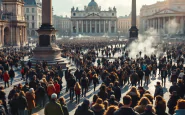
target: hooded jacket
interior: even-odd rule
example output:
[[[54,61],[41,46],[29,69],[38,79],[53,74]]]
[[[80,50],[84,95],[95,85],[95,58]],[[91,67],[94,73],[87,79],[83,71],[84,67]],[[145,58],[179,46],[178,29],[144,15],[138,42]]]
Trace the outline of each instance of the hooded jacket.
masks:
[[[89,109],[88,105],[83,104],[76,109],[78,110],[76,110],[74,115],[95,115],[93,111]]]
[[[114,115],[138,115],[140,114],[136,112],[131,108],[122,108],[124,107],[121,108],[114,112]]]
[[[91,109],[95,114],[96,115],[104,115],[105,110],[104,107],[98,104],[95,104]]]

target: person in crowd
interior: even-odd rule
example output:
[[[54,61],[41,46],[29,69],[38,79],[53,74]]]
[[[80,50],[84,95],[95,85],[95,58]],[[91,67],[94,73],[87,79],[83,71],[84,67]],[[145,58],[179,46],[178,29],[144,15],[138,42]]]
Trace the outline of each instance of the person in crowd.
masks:
[[[79,82],[76,82],[75,87],[74,85],[74,89],[76,97],[76,102],[78,105],[80,101],[81,87],[80,85]]]
[[[140,94],[138,90],[137,91],[136,87],[132,87],[128,92],[129,93],[125,94],[131,96],[132,100],[132,102],[131,107],[135,107],[140,99]]]
[[[98,97],[102,99],[104,101],[108,99],[108,94],[106,90],[106,86],[103,84],[100,88],[100,92],[98,92]]]
[[[157,82],[157,85],[155,85],[155,89],[154,98],[159,95],[163,97],[163,89],[160,83],[161,82]]]
[[[69,95],[70,93],[70,100],[73,101],[74,93],[75,93],[74,90],[75,85],[76,81],[74,77],[75,76],[71,76],[71,77],[68,82],[70,83],[68,83],[69,85],[70,91]]]
[[[10,103],[11,113],[13,115],[18,115],[18,106],[17,106],[19,103],[19,99],[18,101],[19,95],[18,93],[15,93],[12,99],[11,101],[10,99],[9,105]]]
[[[0,114],[2,115],[6,115],[5,109],[4,108],[2,104],[3,103],[1,99],[0,102]]]
[[[51,82],[53,81],[50,81],[47,87],[47,90],[48,98],[51,99],[51,95],[56,92],[56,90],[53,83]]]
[[[18,114],[21,115],[25,115],[25,109],[28,108],[28,104],[26,99],[24,91],[22,91],[19,93],[18,102],[18,106],[17,104],[18,108]]]
[[[183,98],[185,94],[185,90],[183,89],[185,89],[185,85],[183,80],[181,79],[179,79],[178,82],[178,84],[177,84],[179,88],[179,95],[182,99]]]
[[[141,114],[142,113],[144,112],[146,107],[148,104],[152,104],[148,98],[146,97],[142,97],[139,101],[137,105],[137,106],[134,107],[134,110]],[[156,113],[155,112],[155,109],[153,108],[152,112]]]
[[[47,103],[44,109],[44,114],[47,115],[64,115],[64,114],[63,110],[61,106],[57,101],[57,95],[58,94],[54,93],[51,95],[51,99],[50,102]]]
[[[180,95],[179,97],[176,91],[173,91],[172,95],[170,95],[170,99],[168,101],[167,105],[169,109],[169,113],[173,115],[175,110],[175,105],[176,107],[177,102],[180,98]]]
[[[26,82],[22,89],[24,92],[24,93],[28,92],[30,88],[29,89],[29,85],[28,82]]]
[[[107,110],[109,105],[109,102],[106,100],[103,102],[105,110]]]
[[[32,115],[32,110],[36,107],[35,100],[35,92],[33,88],[30,88],[28,92],[26,93],[26,97],[28,105],[28,109],[27,107],[28,111],[28,115]]]
[[[87,78],[84,74],[80,81],[82,89],[82,98],[83,96],[86,97],[86,95],[88,87],[89,81],[88,76]]]
[[[184,115],[185,113],[185,100],[181,99],[180,100],[179,99],[175,108],[175,114],[173,115]]]
[[[152,105],[153,104],[147,104],[143,113],[139,115],[158,115],[153,112],[154,108]]]
[[[96,103],[92,106],[91,110],[93,111],[95,115],[104,115],[105,110],[103,102],[104,101],[100,98],[99,97],[96,101]]]
[[[60,85],[59,85],[57,80],[55,80],[54,85],[56,91],[54,92],[56,93],[58,98],[59,98],[60,94]]]
[[[119,102],[121,97],[121,88],[119,86],[119,82],[117,80],[114,84],[114,85],[113,89],[116,100]]]
[[[163,69],[161,71],[161,76],[162,86],[164,86],[165,88],[166,84],[165,86],[166,82],[166,78],[168,74],[166,68],[164,66]]]
[[[93,81],[94,87],[94,91],[95,93],[96,86],[99,82],[98,77],[98,75],[96,74],[94,74],[92,79]]]
[[[39,82],[37,79],[37,76],[35,75],[33,75],[33,79],[29,82],[29,87],[34,89],[35,91]]]
[[[118,111],[118,106],[111,105],[113,106],[109,106],[107,110],[105,111],[104,115],[114,115],[114,113],[117,109]]]
[[[69,115],[68,109],[66,104],[65,99],[64,97],[61,97],[58,99],[64,113],[64,115]]]
[[[180,96],[180,88],[175,81],[173,84],[169,89],[170,94],[172,94],[175,90],[178,96],[179,94]]]
[[[15,73],[12,67],[9,72],[10,80],[10,82],[11,86],[15,77]]]
[[[157,98],[154,100],[156,100],[155,104],[156,114],[159,115],[167,115],[166,111],[165,113],[166,109],[166,102],[163,97],[158,95],[159,96],[154,97]]]
[[[80,107],[79,105],[78,108],[76,110],[74,115],[95,115],[93,111],[89,108],[89,104],[90,104],[89,100],[85,99]]]
[[[138,78],[139,78],[139,82],[138,80],[140,86],[142,87],[143,83],[143,79],[144,73],[140,67],[138,72],[137,70]]]
[[[153,105],[154,98],[150,93],[146,93],[142,96],[145,97],[147,97]]]
[[[90,106],[91,107],[95,104],[96,100],[100,97],[96,94],[94,95],[93,96],[93,100]]]
[[[18,86],[14,86],[12,90],[11,89],[8,95],[8,99],[11,100],[16,93],[18,92],[17,87]]]
[[[115,98],[115,95],[111,95],[109,101],[108,99],[109,105],[113,105],[118,106],[118,103]]]
[[[46,101],[45,97],[46,93],[45,89],[42,87],[40,83],[39,83],[35,92],[36,96],[36,101],[38,106],[43,107],[45,106],[45,101]]]
[[[138,115],[140,114],[135,111],[134,110],[131,106],[132,104],[132,98],[128,95],[127,95],[123,97],[123,103],[124,105],[119,109],[114,112],[114,115]]]
[[[9,81],[10,77],[8,73],[8,71],[5,71],[3,75],[4,85],[5,89],[7,85],[9,88]]]
[[[0,100],[2,100],[2,104],[5,110],[6,114],[8,114],[9,113],[7,107],[6,98],[6,94],[4,90],[3,86],[0,86]]]

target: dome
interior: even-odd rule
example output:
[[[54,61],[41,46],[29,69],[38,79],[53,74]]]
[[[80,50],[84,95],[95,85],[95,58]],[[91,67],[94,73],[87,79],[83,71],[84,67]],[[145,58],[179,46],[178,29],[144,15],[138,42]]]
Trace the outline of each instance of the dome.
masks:
[[[91,6],[98,7],[98,5],[94,0],[90,0],[92,1],[87,5],[91,7],[93,7]]]

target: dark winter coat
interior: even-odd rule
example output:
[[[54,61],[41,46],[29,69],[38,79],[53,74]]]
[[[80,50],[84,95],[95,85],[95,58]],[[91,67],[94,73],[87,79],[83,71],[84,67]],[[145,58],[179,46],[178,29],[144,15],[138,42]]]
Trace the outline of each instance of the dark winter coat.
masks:
[[[167,105],[169,109],[169,112],[170,114],[174,114],[176,103],[177,105],[177,101],[181,98],[178,96],[171,96],[169,100]]]
[[[140,97],[138,97],[138,96],[135,92],[131,92],[127,95],[131,96],[132,100],[132,102],[131,107],[135,107],[140,99]]]
[[[101,91],[98,93],[99,99],[100,97],[103,101],[107,99],[108,99],[108,93],[106,92]]]
[[[150,111],[146,111],[143,113],[139,115],[158,115]]]
[[[27,109],[28,105],[26,98],[23,96],[19,96],[18,101],[19,102],[18,105],[17,105],[19,110],[25,110],[26,107]]]
[[[95,115],[93,111],[89,109],[88,105],[81,105],[83,106],[79,106],[75,112],[75,114],[73,115]]]
[[[136,112],[131,108],[122,108],[124,107],[121,108],[114,112],[114,115],[138,115],[140,114]]]
[[[101,106],[97,104],[95,104],[91,109],[94,113],[96,115],[104,115],[105,110],[104,107]]]
[[[118,102],[120,100],[121,96],[121,90],[119,86],[117,86],[113,88],[114,93],[115,97],[117,100]]]
[[[154,96],[155,98],[158,94],[159,95],[163,97],[163,88],[160,86],[154,86],[156,87],[155,90]]]
[[[52,100],[50,102],[46,104],[45,109],[44,111],[45,115],[64,115],[62,108],[60,104]]]

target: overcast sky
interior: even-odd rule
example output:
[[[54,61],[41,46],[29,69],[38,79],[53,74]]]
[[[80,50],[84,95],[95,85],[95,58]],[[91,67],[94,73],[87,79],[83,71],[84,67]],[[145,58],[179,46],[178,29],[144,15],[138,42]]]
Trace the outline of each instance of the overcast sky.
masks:
[[[54,14],[59,15],[63,15],[63,16],[67,15],[70,16],[70,11],[73,6],[76,8],[77,7],[79,7],[79,10],[83,10],[85,5],[86,7],[91,0],[53,0]],[[130,14],[131,10],[131,1],[133,0],[95,0],[100,7],[101,5],[101,9],[104,10],[108,10],[109,7],[114,7],[114,5],[117,9],[118,16],[122,16]],[[158,1],[165,1],[163,0],[136,0],[137,2],[137,15],[139,15],[140,7],[141,9],[142,5],[149,5],[157,2]]]

